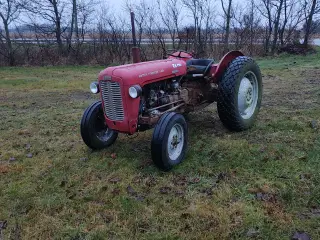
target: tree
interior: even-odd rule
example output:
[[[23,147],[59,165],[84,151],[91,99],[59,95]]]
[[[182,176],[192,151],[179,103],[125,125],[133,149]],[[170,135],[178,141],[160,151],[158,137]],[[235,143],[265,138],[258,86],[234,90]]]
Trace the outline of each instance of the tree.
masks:
[[[63,44],[62,35],[65,31],[67,27],[63,27],[63,12],[67,9],[68,3],[64,0],[34,0],[33,2],[25,6],[26,10],[28,10],[31,14],[35,14],[37,16],[31,16],[31,18],[38,17],[41,19],[41,22],[46,22],[50,25],[54,26],[53,32],[47,32],[48,36],[53,33],[55,37],[58,48],[60,54],[63,54]],[[34,23],[35,29],[39,29],[40,31],[45,32],[38,23]]]
[[[87,31],[87,27],[88,23],[92,20],[91,17],[97,4],[94,0],[72,0],[72,20],[71,18],[69,37],[68,36],[69,45],[68,50],[75,50],[76,55],[77,57],[78,55],[81,47],[84,41],[84,38]],[[72,44],[73,36],[73,32],[75,35],[75,49],[73,48]]]
[[[317,5],[317,0],[312,0],[311,4],[312,2],[311,8],[308,14],[307,15],[306,20],[305,35],[303,44],[306,48],[307,47],[311,33],[312,24],[314,15],[316,13],[319,11],[320,11],[320,6],[319,2]],[[305,6],[308,6],[308,2],[309,1],[305,0]]]
[[[208,57],[212,57],[212,53],[208,54],[208,41],[213,42],[215,37],[215,33],[214,28],[216,26],[215,19],[215,11],[216,9],[213,4],[213,1],[208,0],[204,10],[204,27],[202,37],[199,41],[200,41],[200,50],[202,51],[201,54]],[[212,43],[211,46],[212,48]]]
[[[278,37],[280,23],[280,19],[283,8],[283,4],[285,0],[277,0],[276,3],[273,3],[275,8],[276,8],[276,16],[274,20],[274,25],[273,40],[271,48],[271,53],[274,54],[277,47]],[[277,3],[279,4],[276,4]]]
[[[221,0],[222,7],[225,18],[225,25],[224,32],[225,30],[224,41],[224,52],[230,51],[229,50],[229,45],[230,27],[230,23],[233,15],[232,6],[232,0],[227,0],[227,6],[225,6],[225,0]]]
[[[262,16],[266,18],[268,22],[266,29],[265,46],[265,52],[269,54],[269,50],[271,38],[273,28],[272,9],[271,0],[261,0],[262,3],[260,7],[257,8],[260,12]]]
[[[270,43],[272,43],[271,46],[271,53],[274,54],[277,47],[279,32],[280,23],[281,17],[283,10],[284,2],[287,0],[260,0],[260,5],[257,9],[259,10],[262,15],[262,16],[266,18],[268,22],[268,26],[266,31],[266,35],[265,48],[266,53],[269,53],[270,47]],[[271,35],[272,37],[272,42],[271,39]]]
[[[138,33],[138,39],[137,43],[139,47],[141,45],[142,37],[144,33],[145,27],[147,20],[152,12],[152,5],[150,5],[144,0],[140,0],[140,1],[133,4],[132,4],[127,1],[126,6],[128,13],[128,14],[132,11],[134,11],[135,15],[135,23],[137,27]]]
[[[256,12],[256,7],[253,0],[251,0],[249,6],[237,6],[236,10],[234,13],[234,17],[235,21],[233,22],[233,26],[236,44],[236,48],[247,48],[251,56],[253,54],[254,46],[257,40],[263,38],[259,35],[261,28],[260,24],[261,22],[261,17]]]
[[[162,1],[158,0],[159,11],[161,19],[163,23],[167,29],[170,35],[172,42],[172,46],[174,50],[176,48],[175,41],[177,34],[178,36],[179,28],[180,28],[179,23],[182,22],[181,16],[181,12],[182,6],[180,5],[180,1],[176,0],[168,0]],[[180,47],[181,41],[180,39],[177,48],[178,50]],[[160,4],[163,3],[163,5]]]
[[[320,32],[320,18],[319,20],[313,21],[312,20],[310,32],[311,36],[313,34],[319,34]],[[302,30],[305,32],[306,32],[306,22],[303,26]]]
[[[187,8],[188,12],[192,14],[191,15],[193,22],[193,27],[195,32],[193,40],[194,49],[196,53],[196,56],[201,50],[201,30],[204,23],[205,25],[207,11],[205,10],[211,5],[210,0],[182,0],[183,5]]]
[[[279,38],[281,45],[282,46],[289,42],[293,42],[297,41],[293,35],[294,32],[298,33],[297,32],[297,28],[299,24],[303,21],[304,21],[303,14],[303,7],[299,0],[285,0],[284,3],[284,8],[283,6],[284,11],[282,15],[283,17],[280,28],[279,33]]]
[[[18,18],[21,12],[21,8],[23,4],[24,3],[17,0],[0,0],[0,17],[2,21],[4,28],[4,33],[3,35],[0,31],[0,38],[4,38],[6,47],[6,53],[3,53],[8,60],[9,65],[12,66],[15,64],[14,50],[13,49],[12,42],[9,29],[10,24]]]
[[[68,50],[69,52],[72,47],[72,44],[73,32],[75,32],[77,44],[78,47],[79,45],[79,39],[78,22],[78,7],[77,0],[72,0],[72,10],[71,19],[70,30],[68,39],[69,43]]]

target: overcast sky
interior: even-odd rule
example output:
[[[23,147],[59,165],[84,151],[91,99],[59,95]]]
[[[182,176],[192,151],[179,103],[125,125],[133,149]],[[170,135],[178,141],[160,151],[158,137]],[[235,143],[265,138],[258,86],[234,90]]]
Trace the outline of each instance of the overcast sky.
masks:
[[[126,3],[128,2],[138,6],[141,2],[145,1],[147,5],[150,5],[155,8],[154,11],[157,12],[158,10],[157,4],[157,0],[94,0],[99,3],[95,6],[95,13],[91,15],[90,25],[95,26],[98,20],[101,13],[105,14],[107,16],[114,14],[115,16],[119,16],[128,24],[130,24],[130,15],[126,8]],[[211,0],[212,14],[214,17],[214,21],[217,25],[223,23],[224,19],[222,13],[221,0]],[[30,23],[30,21],[34,21],[38,23],[43,22],[48,22],[41,18],[36,16],[32,14],[24,13],[9,27],[13,28],[18,25]],[[181,21],[180,26],[183,26],[193,24],[193,20],[190,14],[187,9],[183,7],[180,14]],[[233,0],[233,6],[236,11],[245,11],[246,6],[243,3],[250,0]],[[64,20],[69,21],[71,14],[70,10],[71,8],[69,4],[69,10],[65,10],[62,18],[63,24],[67,24]],[[182,5],[181,0],[177,0],[179,3],[179,5]],[[71,3],[71,1],[69,0],[64,1]],[[159,0],[161,4],[164,0]],[[0,28],[2,24],[0,20]]]
[[[128,2],[139,6],[141,2],[145,1],[147,5],[153,6],[156,13],[158,11],[157,0],[95,0],[93,1],[101,3],[97,4],[95,8],[95,12],[91,15],[90,20],[91,26],[95,26],[99,18],[100,14],[103,13],[102,15],[107,16],[113,15],[118,16],[120,15],[122,20],[123,20],[128,24],[130,24],[130,15],[126,8],[126,2]],[[221,0],[211,0],[211,4],[213,20],[214,24],[222,25],[225,19],[222,13]],[[30,20],[37,22],[47,22],[41,18],[31,14],[24,13],[9,27],[13,28],[17,25],[24,24],[30,22]],[[245,12],[250,8],[250,0],[233,0],[233,8],[236,12],[235,16],[239,16]],[[193,24],[193,21],[188,10],[184,7],[181,11],[181,21],[179,25],[182,26]],[[70,4],[68,5],[69,10],[65,10],[62,18],[65,25],[69,23],[71,12]],[[260,20],[263,24],[266,20],[262,16]],[[69,0],[63,0],[70,3],[72,2]],[[161,4],[165,0],[159,0]],[[180,6],[181,0],[177,0]],[[256,17],[260,15],[258,11]],[[0,28],[2,24],[0,20]],[[228,0],[224,0],[225,2]]]
[[[156,13],[158,10],[157,4],[157,0],[94,0],[99,2],[95,8],[95,12],[91,16],[90,24],[93,28],[96,24],[99,19],[100,14],[107,16],[113,15],[117,16],[121,15],[121,19],[125,21],[125,23],[130,24],[130,15],[126,8],[126,2],[128,2],[138,6],[141,2],[145,1],[147,5],[151,5],[152,8],[153,6]],[[224,21],[222,14],[221,0],[211,0],[212,16],[214,16],[213,21],[215,24],[222,25]],[[246,12],[249,8],[249,4],[250,0],[233,0],[233,8],[237,13],[241,13]],[[44,22],[44,20],[35,16],[24,13],[15,23],[11,25],[12,28],[16,25],[22,24],[30,22],[30,20],[38,22]],[[181,11],[180,15],[181,19],[180,26],[184,26],[188,25],[193,24],[193,20],[188,11],[184,6]],[[69,11],[67,10],[64,11],[63,24],[67,24],[70,19],[71,14],[69,5]],[[161,4],[165,0],[159,0]],[[181,0],[177,0],[180,6]],[[261,18],[262,23],[266,19]],[[64,0],[70,3],[72,2],[69,0]],[[0,24],[1,27],[1,21]]]
[[[124,0],[103,0],[101,1],[106,1],[109,6],[113,9],[114,9],[119,12],[121,12],[123,9],[125,5],[126,1]]]
[[[126,3],[128,2],[134,4],[141,3],[139,2],[144,1],[148,4],[150,4],[154,6],[157,6],[157,0],[100,0],[102,5],[106,5],[111,11],[112,12],[121,15],[126,18],[127,21],[130,21],[130,16],[126,10]],[[220,15],[222,10],[221,4],[221,0],[211,0],[215,10],[216,11],[212,14],[216,14],[217,18],[217,21],[222,20]],[[188,11],[184,8],[182,8],[181,16],[183,19],[185,25],[192,24],[193,20],[189,17],[188,16]],[[233,0],[233,6],[235,6],[239,3],[243,2],[244,0]],[[182,6],[181,0],[178,0],[179,4],[181,4]],[[250,0],[245,0],[245,1],[249,1]],[[162,0],[160,0],[161,4]]]

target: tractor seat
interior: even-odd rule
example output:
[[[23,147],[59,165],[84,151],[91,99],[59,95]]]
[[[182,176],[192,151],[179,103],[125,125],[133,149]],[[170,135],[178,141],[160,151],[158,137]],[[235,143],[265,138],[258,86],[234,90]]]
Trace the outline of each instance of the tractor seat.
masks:
[[[202,74],[202,76],[206,75],[210,69],[210,67],[214,62],[214,60],[212,59],[191,59],[186,62],[187,64],[187,73],[190,74],[194,75],[195,74]]]

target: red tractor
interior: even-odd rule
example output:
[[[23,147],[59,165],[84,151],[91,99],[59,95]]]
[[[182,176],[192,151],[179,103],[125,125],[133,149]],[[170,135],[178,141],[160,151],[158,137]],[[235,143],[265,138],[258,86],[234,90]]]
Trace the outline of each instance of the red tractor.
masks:
[[[186,154],[188,139],[188,127],[183,114],[202,108],[216,101],[219,116],[223,124],[229,129],[235,131],[241,131],[250,128],[253,124],[260,108],[262,96],[262,79],[260,69],[253,59],[244,55],[239,51],[233,51],[226,54],[219,63],[215,63],[213,59],[194,59],[191,53],[183,51],[175,51],[166,59],[125,65],[107,68],[100,72],[97,82],[90,83],[91,93],[100,94],[101,101],[95,102],[87,108],[83,115],[81,123],[81,134],[84,141],[91,149],[100,149],[108,147],[115,142],[119,133],[125,133],[131,135],[139,131],[144,131],[155,127],[151,143],[151,155],[156,166],[165,171],[182,162]]]

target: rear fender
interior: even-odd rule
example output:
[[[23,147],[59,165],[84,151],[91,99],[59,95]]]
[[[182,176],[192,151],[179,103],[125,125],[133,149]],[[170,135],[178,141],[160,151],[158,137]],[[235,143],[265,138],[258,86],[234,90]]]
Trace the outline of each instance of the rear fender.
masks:
[[[231,61],[240,56],[244,56],[244,54],[242,52],[238,51],[230,51],[222,58],[218,64],[213,64],[211,68],[210,73],[213,79],[212,82],[218,84],[223,75],[223,74],[229,65]]]

